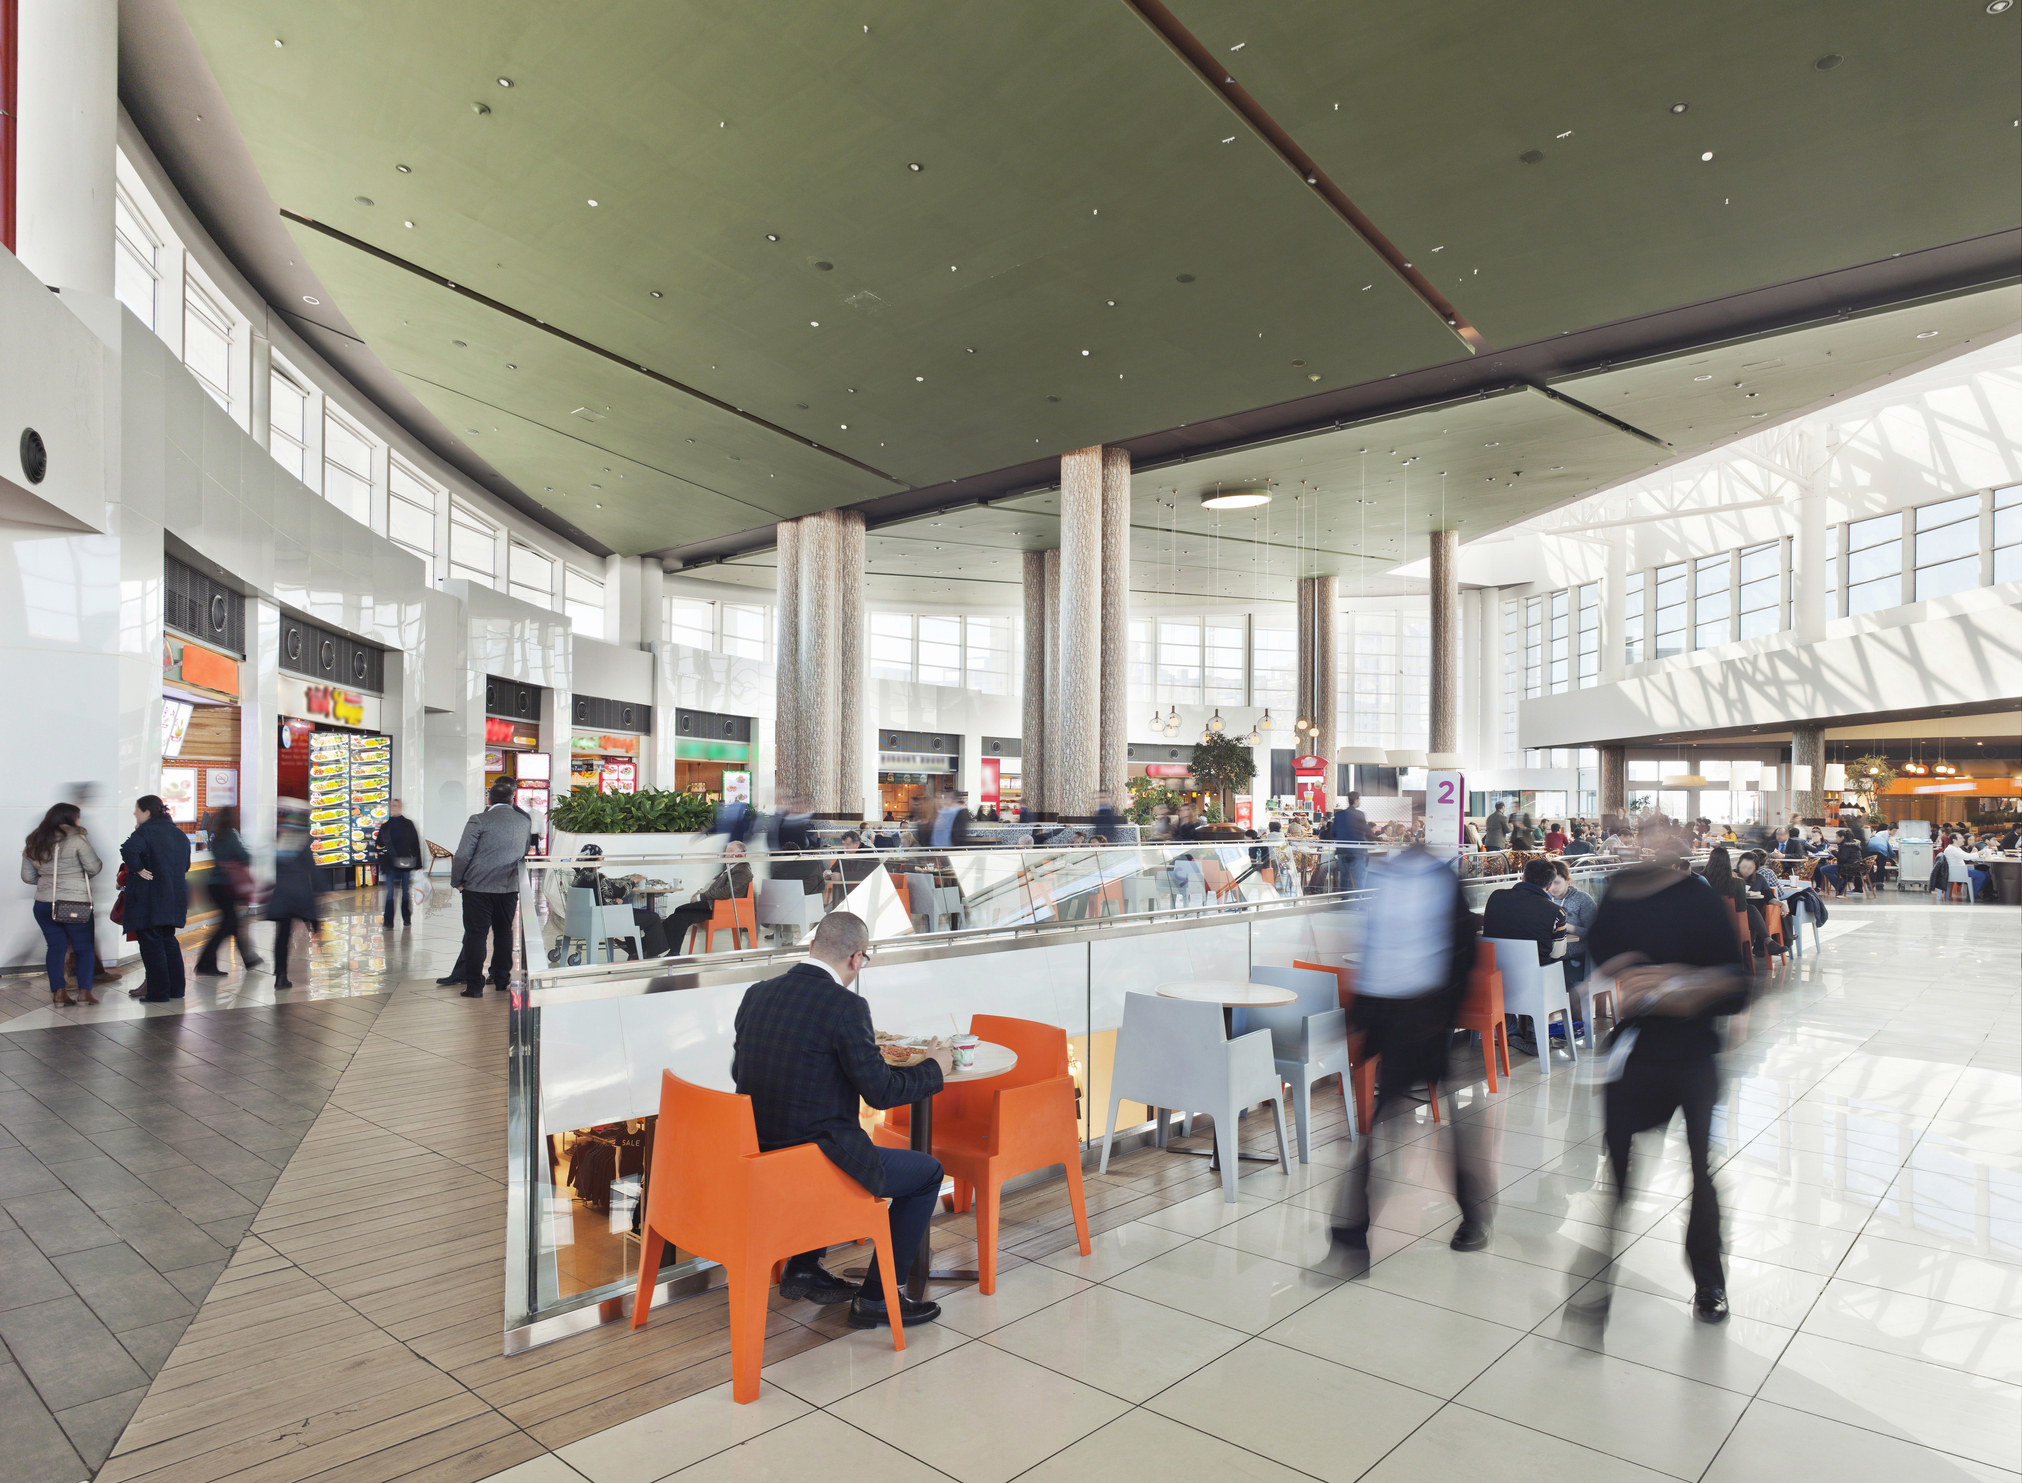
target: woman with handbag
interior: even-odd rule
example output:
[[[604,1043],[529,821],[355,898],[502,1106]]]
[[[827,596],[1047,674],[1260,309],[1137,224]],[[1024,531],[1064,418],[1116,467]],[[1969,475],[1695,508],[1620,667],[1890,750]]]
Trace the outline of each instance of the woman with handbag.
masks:
[[[252,895],[251,857],[239,834],[239,816],[236,807],[226,806],[218,808],[212,816],[211,849],[214,865],[208,890],[221,918],[200,951],[193,971],[200,976],[223,976],[226,971],[219,966],[218,953],[222,944],[230,940],[236,945],[241,965],[250,972],[264,963],[253,947],[249,924],[240,916],[241,908],[250,904]]]
[[[49,808],[40,824],[26,837],[20,878],[35,887],[34,916],[47,944],[46,964],[54,1007],[99,1003],[92,991],[94,972],[94,914],[90,878],[102,870],[102,863],[89,841],[76,804],[58,803]],[[73,999],[66,985],[66,956],[75,952],[79,999]]]

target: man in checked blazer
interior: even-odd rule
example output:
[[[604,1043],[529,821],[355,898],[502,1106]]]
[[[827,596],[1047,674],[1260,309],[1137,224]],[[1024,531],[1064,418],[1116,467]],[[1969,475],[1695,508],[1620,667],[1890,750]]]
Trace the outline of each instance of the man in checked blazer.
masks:
[[[869,931],[854,913],[836,912],[822,920],[808,944],[808,955],[787,972],[748,988],[736,1017],[732,1073],[738,1094],[750,1096],[760,1148],[766,1151],[810,1142],[874,1196],[888,1197],[896,1282],[902,1289],[939,1198],[943,1166],[928,1153],[876,1146],[858,1123],[859,1099],[880,1110],[914,1102],[940,1091],[951,1060],[946,1050],[912,1067],[892,1067],[876,1045],[868,1003],[850,988],[869,958]],[[779,1285],[782,1296],[827,1304],[850,1301],[849,1325],[868,1329],[889,1321],[876,1257],[860,1287],[827,1273],[816,1250],[788,1259]],[[940,1314],[938,1303],[913,1301],[901,1295],[901,1318],[906,1325],[931,1321]]]

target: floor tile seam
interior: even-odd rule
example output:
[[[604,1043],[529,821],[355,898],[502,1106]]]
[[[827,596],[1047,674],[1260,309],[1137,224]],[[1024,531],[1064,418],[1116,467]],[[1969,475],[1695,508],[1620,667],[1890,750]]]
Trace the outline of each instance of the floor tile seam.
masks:
[[[1831,1415],[1814,1410],[1794,1399],[1774,1399],[1758,1397],[1750,1402],[1750,1407],[1761,1405],[1792,1411],[1828,1422],[1842,1425],[1941,1457],[1955,1459],[1974,1468],[1992,1467],[2001,1472],[2011,1471],[1972,1455],[1954,1451],[1904,1435],[1880,1430],[1876,1427],[1848,1420],[1842,1415]],[[1716,1452],[1714,1460],[1720,1455]]]
[[[1452,1407],[1503,1424],[1517,1427],[1530,1433],[1604,1457],[1610,1458],[1629,1466],[1667,1477],[1684,1479],[1686,1483],[1695,1483],[1704,1473],[1689,1475],[1672,1472],[1667,1469],[1653,1466],[1591,1444],[1546,1431],[1526,1421],[1501,1415],[1467,1403],[1457,1397],[1446,1403]]]
[[[2018,1399],[2022,1399],[2022,1375],[2012,1379],[1986,1373],[1961,1365],[1923,1357],[1837,1334],[1800,1328],[1792,1331],[1792,1340],[1801,1336],[1841,1344],[1935,1370],[1991,1382],[2017,1392]],[[1824,1298],[1822,1290],[1807,1311],[1804,1321],[1808,1322],[1812,1311]],[[2002,1318],[2009,1315],[1992,1314],[1991,1317]]]
[[[811,1408],[809,1412],[805,1413],[801,1416],[794,1417],[791,1421],[781,1423],[781,1426],[791,1425],[800,1420],[805,1419],[805,1415],[819,1414],[827,1416],[857,1432],[899,1452],[937,1477],[948,1480],[948,1483],[962,1483],[955,1476],[951,1475],[909,1452],[902,1446],[888,1438],[882,1437],[859,1426],[852,1422],[847,1418],[837,1414],[825,1406],[817,1406]],[[675,1474],[668,1475],[669,1479],[678,1479],[680,1472],[685,1472],[692,1468],[697,1467],[711,1459],[703,1458],[686,1465]],[[710,1458],[721,1456],[723,1452],[711,1453]],[[759,1434],[764,1435],[780,1428],[768,1428],[768,1432]],[[662,1479],[658,1483],[668,1483],[668,1479]],[[733,1447],[743,1445],[743,1443],[733,1443]],[[1049,1459],[1058,1453],[1049,1454]],[[1023,1472],[1030,1472],[1029,1468]],[[731,1450],[727,1448],[721,1451]],[[1041,1464],[1034,1464],[1035,1467]],[[802,1404],[807,1404],[804,1400]],[[746,1439],[747,1441],[756,1439]],[[851,1392],[855,1394],[859,1392]]]

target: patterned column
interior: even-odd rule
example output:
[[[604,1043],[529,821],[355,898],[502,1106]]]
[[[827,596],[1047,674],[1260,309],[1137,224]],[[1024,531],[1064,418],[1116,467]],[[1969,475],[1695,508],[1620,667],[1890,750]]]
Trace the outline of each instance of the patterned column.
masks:
[[[1790,791],[1791,805],[1789,823],[1821,819],[1825,811],[1823,796],[1825,757],[1823,724],[1798,724],[1792,728],[1792,785]],[[1796,786],[1796,768],[1809,768],[1808,786],[1801,789]]]
[[[799,797],[802,791],[803,746],[799,724],[803,714],[800,702],[799,639],[801,524],[797,521],[782,521],[776,525],[776,626],[775,649],[776,690],[774,732],[775,774],[775,798]]]
[[[1062,456],[1061,510],[1059,691],[1050,708],[1057,713],[1061,748],[1054,756],[1055,810],[1063,818],[1079,820],[1093,816],[1102,740],[1103,514],[1103,449],[1095,445]]]
[[[1620,744],[1599,747],[1599,788],[1598,809],[1602,820],[1627,816],[1626,780],[1626,748]]]
[[[1045,647],[1045,692],[1047,702],[1043,718],[1045,742],[1045,795],[1039,807],[1040,817],[1051,820],[1060,817],[1060,759],[1062,755],[1062,730],[1060,722],[1061,650],[1061,551],[1054,547],[1044,553]]]
[[[1126,803],[1128,772],[1127,734],[1128,686],[1128,604],[1130,589],[1130,540],[1131,462],[1128,450],[1105,446],[1102,457],[1102,523],[1101,734],[1097,786],[1110,792],[1119,810]]]
[[[839,521],[830,511],[803,518],[801,540],[799,627],[799,703],[803,766],[801,795],[813,813],[826,815],[838,812],[840,801],[839,775],[840,661],[838,639],[841,624],[840,557]]]
[[[1456,752],[1460,750],[1460,641],[1457,530],[1430,531],[1430,636],[1429,751]]]
[[[1298,709],[1312,724],[1299,750],[1333,759],[1336,755],[1337,667],[1335,644],[1337,582],[1331,575],[1301,578],[1298,588]]]
[[[1044,807],[1046,755],[1048,612],[1046,597],[1046,557],[1042,551],[1023,552],[1023,682],[1021,700],[1022,731],[1021,744],[1021,797],[1025,818],[1032,819]]]
[[[840,597],[837,639],[839,664],[838,753],[839,813],[849,821],[864,819],[864,727],[863,704],[865,621],[863,603],[865,555],[865,523],[860,511],[836,511],[838,523],[838,582]]]

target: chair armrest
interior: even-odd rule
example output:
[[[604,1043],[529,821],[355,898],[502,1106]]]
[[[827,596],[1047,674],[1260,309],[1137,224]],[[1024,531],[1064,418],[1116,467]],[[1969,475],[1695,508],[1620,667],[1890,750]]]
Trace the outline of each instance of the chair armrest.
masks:
[[[1247,1089],[1261,1086],[1265,1088],[1254,1101],[1264,1096],[1276,1095],[1279,1087],[1272,1037],[1268,1029],[1259,1029],[1242,1035],[1227,1043],[1227,1061],[1232,1088],[1240,1095]]]
[[[748,1172],[754,1192],[789,1188],[804,1191],[818,1191],[825,1195],[854,1194],[861,1198],[870,1198],[862,1185],[832,1162],[816,1144],[807,1143],[767,1152],[744,1156],[743,1163]]]
[[[1348,1028],[1346,1010],[1337,1008],[1303,1018],[1306,1056],[1309,1061],[1323,1060],[1337,1052],[1346,1055],[1348,1051]]]
[[[1001,1089],[995,1095],[995,1113],[989,1145],[990,1152],[995,1155],[1009,1134],[1028,1135],[1044,1131],[1048,1123],[1062,1121],[1071,1132],[1075,1127],[1075,1093],[1072,1076],[1062,1076],[1045,1081]]]

